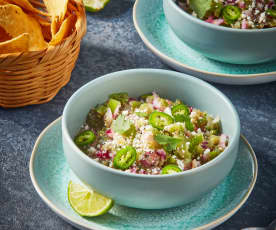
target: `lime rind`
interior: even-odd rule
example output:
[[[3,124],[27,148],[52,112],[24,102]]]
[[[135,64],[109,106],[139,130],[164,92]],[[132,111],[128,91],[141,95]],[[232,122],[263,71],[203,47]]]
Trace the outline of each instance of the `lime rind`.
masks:
[[[112,207],[114,203],[112,199],[106,197],[92,190],[90,190],[83,186],[79,184],[73,183],[71,180],[68,185],[68,199],[69,203],[73,210],[81,216],[88,217],[92,217],[102,215],[109,211]]]
[[[103,9],[110,0],[84,0],[83,3],[84,1],[85,9],[88,11],[93,12],[97,12]]]

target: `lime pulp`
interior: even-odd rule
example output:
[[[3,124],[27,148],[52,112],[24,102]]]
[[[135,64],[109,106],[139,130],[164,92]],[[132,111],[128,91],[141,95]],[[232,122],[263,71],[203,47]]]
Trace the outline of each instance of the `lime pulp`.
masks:
[[[70,204],[74,211],[76,211],[79,215],[89,217],[98,216],[104,214],[110,210],[112,208],[113,204],[113,200],[102,195],[79,184],[71,182],[70,180],[68,187],[68,199]]]

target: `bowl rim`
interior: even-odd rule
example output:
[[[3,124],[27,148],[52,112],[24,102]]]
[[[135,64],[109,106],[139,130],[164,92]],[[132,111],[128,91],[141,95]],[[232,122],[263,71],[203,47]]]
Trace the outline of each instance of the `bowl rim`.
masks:
[[[240,29],[227,27],[215,25],[211,23],[206,22],[203,20],[191,15],[184,10],[179,7],[174,0],[162,0],[165,1],[169,1],[169,4],[171,4],[172,8],[178,12],[181,15],[192,21],[201,25],[204,26],[208,27],[208,28],[220,31],[228,32],[241,33],[249,33],[247,34],[256,33],[261,33],[259,32],[265,33],[270,32],[274,32],[276,31],[276,27],[261,29]]]
[[[133,177],[144,178],[159,178],[178,177],[186,175],[195,174],[207,169],[213,165],[220,163],[236,146],[239,142],[240,132],[240,120],[237,111],[232,103],[222,92],[203,80],[193,77],[189,75],[173,71],[161,69],[144,69],[131,69],[113,72],[102,76],[91,81],[79,88],[76,92],[71,95],[64,108],[62,116],[62,127],[63,143],[64,145],[64,138],[70,146],[74,153],[80,157],[90,165],[111,173],[114,174]],[[67,117],[68,111],[74,101],[75,97],[80,97],[83,91],[87,88],[96,83],[102,83],[108,81],[108,79],[113,78],[119,77],[123,75],[136,75],[139,73],[145,73],[149,74],[153,73],[158,74],[166,74],[171,77],[175,77],[184,80],[195,82],[197,84],[202,85],[212,91],[224,100],[226,104],[230,107],[234,115],[235,126],[234,132],[227,148],[218,156],[214,159],[196,168],[185,171],[180,172],[180,173],[160,175],[148,175],[132,173],[127,172],[116,169],[111,168],[100,163],[94,160],[82,152],[75,144],[73,140],[69,134],[67,126]]]

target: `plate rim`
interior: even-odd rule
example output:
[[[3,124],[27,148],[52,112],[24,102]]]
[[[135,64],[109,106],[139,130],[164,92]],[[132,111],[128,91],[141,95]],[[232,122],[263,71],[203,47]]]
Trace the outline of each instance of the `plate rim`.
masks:
[[[34,173],[34,163],[38,147],[42,139],[45,135],[49,129],[50,129],[57,123],[61,121],[62,115],[45,127],[36,140],[32,151],[29,163],[29,171],[32,183],[36,191],[40,197],[48,207],[64,220],[77,227],[81,227],[86,229],[95,230],[95,228],[101,230],[114,230],[113,228],[103,227],[100,225],[92,222],[88,225],[79,221],[77,218],[70,217],[57,207],[54,203],[50,201],[39,186]],[[226,214],[211,222],[193,229],[194,230],[201,230],[214,228],[227,220],[235,214],[243,205],[245,203],[252,192],[256,182],[258,173],[258,164],[256,156],[254,151],[250,144],[245,137],[241,134],[240,138],[247,146],[250,152],[252,158],[253,170],[253,177],[248,188],[248,190],[239,203],[239,204]]]
[[[214,72],[210,72],[205,70],[201,70],[183,63],[171,57],[160,51],[153,45],[151,43],[147,38],[140,28],[137,17],[137,10],[138,6],[142,0],[136,0],[133,7],[133,17],[132,15],[134,25],[137,32],[144,43],[155,55],[159,56],[162,60],[166,60],[167,63],[170,63],[176,67],[180,68],[178,67],[184,68],[189,71],[193,71],[195,73],[201,74],[205,74],[218,78],[225,77],[234,79],[237,78],[248,79],[252,79],[260,77],[275,77],[275,79],[271,79],[271,81],[275,81],[276,79],[276,71],[266,72],[267,73],[247,74],[230,74]]]

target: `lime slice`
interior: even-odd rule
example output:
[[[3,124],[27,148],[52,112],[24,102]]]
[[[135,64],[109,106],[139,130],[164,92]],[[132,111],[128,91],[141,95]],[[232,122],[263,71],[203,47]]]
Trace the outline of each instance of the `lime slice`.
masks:
[[[86,9],[87,10],[91,12],[97,12],[104,8],[105,6],[110,0],[85,0],[83,1]]]
[[[68,187],[68,199],[71,206],[79,215],[84,216],[90,217],[97,216],[101,215],[107,212],[113,205],[113,201],[110,199],[92,190],[90,190],[83,186],[79,184],[74,183],[70,180]]]

